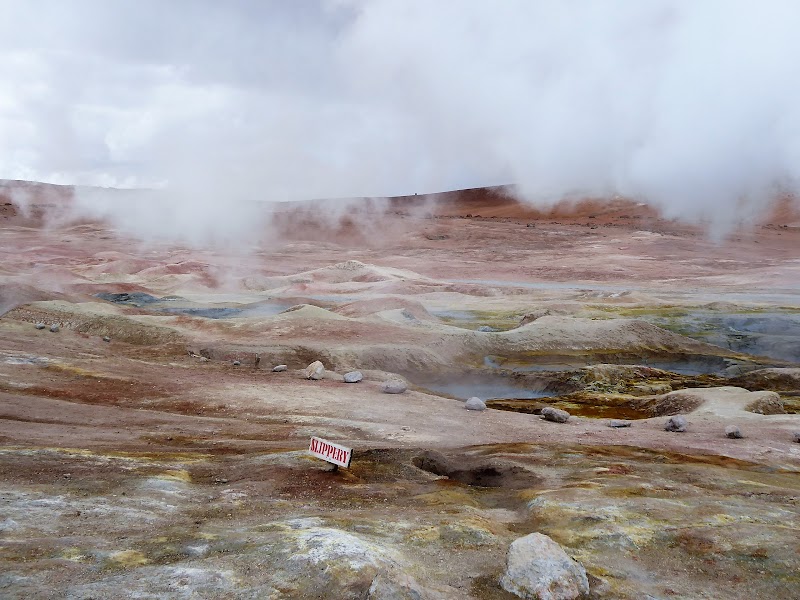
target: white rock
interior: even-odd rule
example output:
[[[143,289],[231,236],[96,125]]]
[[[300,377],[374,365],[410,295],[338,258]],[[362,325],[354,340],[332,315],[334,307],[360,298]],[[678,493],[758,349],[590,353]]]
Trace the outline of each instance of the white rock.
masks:
[[[513,541],[508,552],[506,570],[500,581],[501,586],[506,590],[522,598],[534,600],[572,600],[580,598],[589,592],[588,578],[582,565],[568,556],[560,546],[546,535],[534,533]]]
[[[274,367],[273,367],[272,371],[275,372],[283,372],[287,370],[288,369],[287,365],[278,365]]]
[[[397,379],[385,381],[382,385],[382,392],[389,394],[399,394],[403,393],[407,390],[407,386],[405,382]]]
[[[305,372],[305,378],[313,380],[319,380],[323,378],[325,373],[325,368],[322,362],[318,361],[314,361],[306,367]]]
[[[346,383],[357,383],[363,380],[363,374],[359,371],[353,371],[346,373],[343,377],[343,381]]]
[[[486,405],[480,398],[476,397],[470,397],[465,403],[465,408],[468,410],[478,411],[482,411],[486,409]]]

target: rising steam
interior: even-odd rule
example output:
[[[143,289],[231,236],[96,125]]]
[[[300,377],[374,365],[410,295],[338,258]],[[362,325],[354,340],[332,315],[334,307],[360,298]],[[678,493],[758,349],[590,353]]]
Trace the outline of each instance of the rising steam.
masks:
[[[405,194],[514,182],[525,200],[543,204],[567,197],[622,195],[658,205],[670,216],[708,219],[723,225],[756,212],[779,194],[796,193],[800,182],[800,83],[794,66],[800,53],[800,3],[793,1],[683,0],[508,0],[497,3],[479,1],[363,0],[276,2],[79,1],[73,2],[1,2],[0,39],[0,177],[163,189],[157,200],[137,206],[90,197],[80,201],[84,210],[99,210],[133,232],[181,232],[187,236],[238,235],[253,226],[257,201]]]

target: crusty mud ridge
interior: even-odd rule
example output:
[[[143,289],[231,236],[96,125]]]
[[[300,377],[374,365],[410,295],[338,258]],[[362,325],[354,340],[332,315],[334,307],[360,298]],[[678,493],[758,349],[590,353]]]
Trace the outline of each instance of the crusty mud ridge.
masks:
[[[208,249],[127,239],[103,222],[47,221],[47,207],[2,205],[0,284],[0,596],[7,598],[602,598],[615,599],[668,598],[793,599],[800,589],[800,233],[795,213],[783,211],[720,242],[634,203],[592,201],[544,212],[524,208],[499,190],[474,190],[433,200],[418,196],[353,207],[357,218],[325,220],[314,202],[273,211],[270,237],[253,249]],[[350,467],[337,469],[307,452],[313,436],[353,450]]]

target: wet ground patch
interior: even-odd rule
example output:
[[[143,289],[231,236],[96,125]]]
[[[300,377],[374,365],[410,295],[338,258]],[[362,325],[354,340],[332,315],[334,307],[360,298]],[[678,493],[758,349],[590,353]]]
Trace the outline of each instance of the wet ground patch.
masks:
[[[554,395],[547,388],[547,380],[533,381],[522,378],[517,378],[510,374],[484,372],[479,374],[442,374],[435,377],[429,377],[412,376],[412,380],[421,389],[435,394],[457,399],[464,400],[474,396],[483,399],[517,398],[534,399]]]

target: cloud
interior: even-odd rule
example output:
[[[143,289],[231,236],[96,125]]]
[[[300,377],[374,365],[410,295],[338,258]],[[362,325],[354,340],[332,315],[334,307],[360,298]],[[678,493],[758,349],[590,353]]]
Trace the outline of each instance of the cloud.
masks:
[[[759,3],[738,0],[648,1],[511,0],[499,3],[469,0],[205,1],[56,1],[0,2],[0,177],[131,187],[164,187],[151,216],[105,207],[124,224],[202,235],[214,230],[238,235],[250,224],[256,201],[402,194],[515,182],[525,200],[547,203],[565,197],[619,194],[658,204],[670,215],[726,222],[745,217],[782,191],[796,191],[800,181],[800,81],[794,76],[800,41],[792,27],[800,18],[800,4],[790,0]]]

